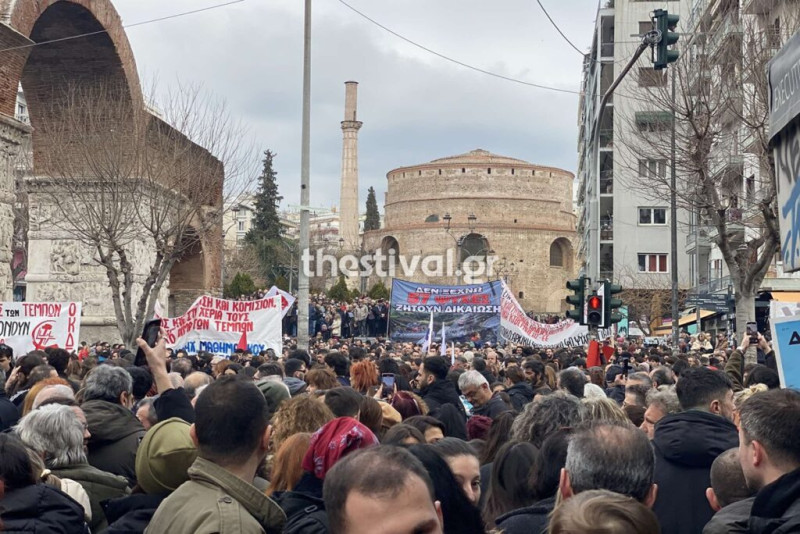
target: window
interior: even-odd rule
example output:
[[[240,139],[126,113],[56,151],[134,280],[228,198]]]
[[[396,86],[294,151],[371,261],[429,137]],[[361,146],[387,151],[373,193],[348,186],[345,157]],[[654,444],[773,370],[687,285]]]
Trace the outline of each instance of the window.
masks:
[[[239,221],[238,222],[238,231],[241,232],[245,231],[245,221],[241,220]]]
[[[673,114],[668,111],[643,111],[635,113],[635,121],[640,132],[663,132],[671,130],[673,119]]]
[[[723,277],[723,260],[719,259],[710,261],[710,266],[712,279],[719,279]]]
[[[667,208],[653,208],[647,207],[645,208],[639,208],[638,225],[667,225]]]
[[[667,80],[666,69],[660,70],[655,70],[651,67],[640,67],[638,81],[640,87],[661,87],[666,86]]]
[[[668,273],[667,260],[667,254],[638,254],[638,266],[639,272],[646,273]]]
[[[488,170],[487,174],[491,174],[492,171],[491,168],[488,168]]]
[[[641,35],[645,34],[653,30],[653,23],[650,19],[646,21],[639,21],[638,26],[640,36]],[[651,69],[652,71],[652,66]]]
[[[518,294],[518,298],[520,299],[524,299],[524,293],[523,291],[519,291]]]
[[[556,240],[550,245],[550,266],[564,267],[563,251],[560,245]]]
[[[654,179],[664,179],[666,176],[667,164],[667,160],[641,159],[639,162],[639,177]]]

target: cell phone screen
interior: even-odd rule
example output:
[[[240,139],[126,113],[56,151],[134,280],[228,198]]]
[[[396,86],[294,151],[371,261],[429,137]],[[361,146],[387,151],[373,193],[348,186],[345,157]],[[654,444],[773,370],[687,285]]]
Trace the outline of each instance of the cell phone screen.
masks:
[[[382,375],[382,382],[384,390],[384,393],[393,391],[395,383],[395,378],[394,374],[387,373]]]
[[[757,335],[757,323],[753,322],[748,322],[746,325],[747,334],[751,336]]]
[[[159,332],[161,327],[161,319],[155,319],[145,324],[141,338],[145,340],[150,347],[154,347],[158,339]],[[140,347],[137,352],[134,364],[135,366],[144,367],[148,367],[146,356]]]

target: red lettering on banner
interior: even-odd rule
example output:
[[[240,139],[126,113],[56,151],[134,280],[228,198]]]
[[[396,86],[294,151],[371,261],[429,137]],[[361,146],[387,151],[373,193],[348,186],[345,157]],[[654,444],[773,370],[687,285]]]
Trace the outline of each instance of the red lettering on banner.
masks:
[[[73,317],[77,315],[77,307],[76,303],[72,302],[74,303],[70,303],[68,310],[68,314],[72,317]]]

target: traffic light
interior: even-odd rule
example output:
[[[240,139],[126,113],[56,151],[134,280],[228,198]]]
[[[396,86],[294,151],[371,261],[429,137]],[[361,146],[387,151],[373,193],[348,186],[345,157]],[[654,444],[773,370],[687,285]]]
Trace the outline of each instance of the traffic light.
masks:
[[[676,61],[679,56],[678,50],[669,50],[668,48],[676,43],[680,36],[674,32],[681,16],[674,14],[670,15],[667,10],[661,9],[654,10],[652,20],[654,25],[654,29],[659,32],[660,38],[658,42],[655,46],[654,57],[654,69],[659,70],[667,68],[668,64]]]
[[[586,325],[590,326],[597,327],[603,327],[604,317],[604,298],[595,292],[587,299]]]
[[[604,315],[606,319],[603,326],[607,328],[613,324],[619,322],[624,318],[618,310],[623,303],[621,299],[614,298],[614,295],[619,294],[622,290],[622,286],[606,281],[604,283],[604,300],[605,306]]]
[[[585,282],[586,278],[583,276],[575,280],[571,280],[566,283],[567,289],[573,292],[573,295],[568,295],[566,298],[566,302],[574,308],[566,312],[566,317],[571,319],[580,324],[584,324],[584,300]]]

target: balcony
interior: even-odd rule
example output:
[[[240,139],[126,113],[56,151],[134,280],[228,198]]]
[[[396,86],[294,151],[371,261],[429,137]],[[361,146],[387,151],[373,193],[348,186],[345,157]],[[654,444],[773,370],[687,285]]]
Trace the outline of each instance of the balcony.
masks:
[[[730,94],[721,112],[720,121],[722,125],[729,125],[742,120],[743,116],[743,98],[740,91],[735,91],[736,94]]]
[[[601,171],[600,176],[600,195],[613,195],[613,187],[614,183],[613,178],[613,171]]]
[[[613,241],[613,219],[609,217],[602,217],[600,221],[600,242],[608,242]]]
[[[743,222],[744,216],[743,210],[739,208],[728,208],[725,213],[726,228],[729,240],[735,245],[744,242],[745,227]],[[716,240],[719,233],[717,227],[712,225],[708,229],[708,239],[712,242]]]
[[[743,32],[742,25],[737,10],[732,10],[725,16],[708,42],[707,51],[710,56],[718,57],[719,52],[725,50],[725,45],[730,42],[736,37],[742,38]],[[722,61],[728,60],[724,56],[718,58]],[[738,53],[741,54],[741,49]]]
[[[739,176],[743,175],[744,157],[742,154],[728,154],[712,158],[709,164],[709,173],[715,178],[724,173],[738,173]]]
[[[708,282],[694,287],[690,292],[693,294],[706,294],[727,291],[729,286],[733,284],[732,280],[730,276],[725,276],[727,277],[713,278]]]
[[[613,149],[613,127],[608,129],[601,129],[599,133],[600,144],[600,148]]]
[[[711,241],[709,238],[709,228],[705,226],[701,226],[696,232],[692,227],[686,237],[686,241],[685,250],[686,254],[694,254],[697,248],[707,250],[711,248]]]

